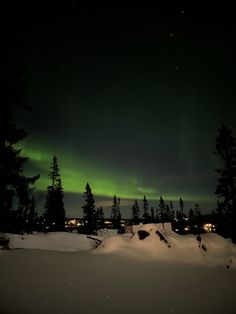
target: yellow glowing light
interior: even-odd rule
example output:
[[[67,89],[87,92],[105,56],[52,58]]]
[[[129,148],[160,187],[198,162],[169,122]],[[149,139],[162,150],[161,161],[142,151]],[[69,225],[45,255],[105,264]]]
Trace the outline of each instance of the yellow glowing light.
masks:
[[[215,231],[215,225],[210,223],[207,223],[203,225],[203,229],[207,232],[211,232]]]

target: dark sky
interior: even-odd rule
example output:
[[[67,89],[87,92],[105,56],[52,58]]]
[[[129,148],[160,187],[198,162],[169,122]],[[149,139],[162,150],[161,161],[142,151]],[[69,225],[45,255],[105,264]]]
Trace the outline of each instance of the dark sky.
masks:
[[[236,111],[235,100],[235,28],[230,8],[223,8],[207,10],[201,7],[190,8],[177,6],[166,9],[156,8],[97,8],[85,7],[78,1],[68,1],[53,9],[23,2],[10,6],[8,23],[15,28],[25,52],[26,70],[26,100],[32,109],[32,115],[18,119],[30,135],[20,144],[25,155],[30,157],[26,171],[31,174],[41,173],[41,177],[37,185],[38,191],[44,191],[49,183],[47,176],[53,155],[58,156],[64,190],[67,216],[81,215],[82,193],[88,181],[99,205],[110,206],[113,194],[120,197],[124,216],[129,216],[134,198],[142,200],[144,193],[155,208],[160,196],[177,204],[180,196],[186,201],[186,209],[198,202],[204,211],[211,211],[217,202],[214,193],[216,186],[216,176],[213,169],[220,163],[213,153],[217,130],[223,122],[236,133],[235,115]],[[43,200],[41,195],[38,206],[42,206]]]

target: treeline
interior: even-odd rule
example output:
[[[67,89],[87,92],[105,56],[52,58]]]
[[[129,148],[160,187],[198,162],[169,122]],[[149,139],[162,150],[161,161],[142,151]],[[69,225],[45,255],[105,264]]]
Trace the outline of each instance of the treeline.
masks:
[[[47,188],[47,192],[44,209],[45,213],[40,218],[35,211],[34,185],[41,175],[29,177],[24,174],[23,167],[29,158],[21,156],[21,150],[15,148],[17,144],[27,136],[25,130],[16,126],[15,117],[19,110],[29,113],[29,109],[24,102],[24,91],[20,67],[8,64],[9,53],[2,67],[1,75],[2,91],[1,95],[0,136],[0,232],[30,232],[43,223],[45,230],[64,230],[65,219],[64,196],[57,156],[53,157],[49,175],[51,183]],[[236,241],[236,138],[232,136],[232,132],[223,124],[219,129],[216,139],[215,152],[221,160],[221,168],[214,170],[218,173],[217,185],[215,193],[218,199],[217,206],[212,214],[216,220],[219,233]],[[172,202],[167,202],[161,197],[156,208],[150,207],[145,195],[140,205],[135,199],[132,209],[132,218],[134,223],[164,222],[169,221],[178,221],[180,227],[184,228],[185,217],[188,213],[188,220],[194,224],[201,215],[197,205],[186,214],[184,214],[184,203],[182,199],[179,200],[179,209],[174,211]],[[88,183],[85,187],[83,212],[85,233],[92,233],[98,226],[103,227],[103,208],[96,208],[94,197]],[[121,220],[120,199],[114,195],[110,218],[114,228],[119,229]]]
[[[23,164],[29,159],[20,156],[21,150],[15,148],[15,144],[25,137],[26,133],[21,129],[17,129],[11,117],[13,111],[8,113],[9,118],[4,120],[1,125],[5,128],[5,132],[1,132],[0,159],[0,168],[1,172],[0,181],[0,231],[7,232],[32,232],[33,230],[48,231],[61,231],[65,230],[65,219],[64,196],[57,156],[53,156],[49,174],[51,184],[47,187],[47,191],[44,208],[45,212],[42,216],[38,217],[35,208],[34,185],[39,178],[39,174],[29,178],[23,174]],[[236,221],[235,217],[236,193],[235,185],[236,163],[236,142],[230,131],[223,125],[219,130],[219,135],[216,139],[216,153],[220,156],[223,161],[223,167],[215,170],[219,175],[217,182],[216,194],[218,197],[217,208],[211,213],[211,220],[215,222],[216,226],[216,232],[224,236],[231,237],[235,242],[235,233]],[[195,204],[194,208],[186,209],[183,199],[180,197],[178,204],[178,209],[174,208],[172,201],[166,201],[161,197],[155,207],[149,205],[149,202],[145,195],[142,200],[135,199],[131,209],[131,224],[148,223],[162,223],[171,222],[174,230],[180,233],[200,233],[202,230],[203,215],[198,204]],[[103,207],[96,208],[95,200],[89,183],[87,183],[83,195],[84,199],[83,212],[83,218],[84,222],[82,227],[80,227],[80,232],[91,234],[95,233],[99,229],[105,227],[104,220],[105,222]],[[121,204],[120,198],[114,195],[110,210],[110,217],[106,217],[111,221],[111,227],[122,231],[122,227],[121,223],[122,217],[120,208]]]

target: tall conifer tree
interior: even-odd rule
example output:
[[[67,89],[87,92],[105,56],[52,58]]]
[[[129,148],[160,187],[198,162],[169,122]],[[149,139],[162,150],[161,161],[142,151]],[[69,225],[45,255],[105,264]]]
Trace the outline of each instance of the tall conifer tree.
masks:
[[[225,220],[228,225],[229,233],[227,236],[231,236],[236,243],[236,138],[232,136],[232,133],[226,126],[222,125],[218,131],[219,133],[216,139],[216,153],[220,158],[222,162],[222,167],[215,170],[219,176],[217,180],[217,187],[215,192],[218,198],[217,206],[217,210],[219,214],[221,220]]]
[[[97,219],[97,214],[95,208],[95,202],[90,185],[87,182],[84,194],[84,206],[82,207],[83,209],[84,217],[85,233],[89,234],[93,234],[94,233],[96,229]]]
[[[113,202],[111,209],[111,217],[113,225],[113,228],[118,229],[121,227],[121,221],[120,204],[120,198],[117,198],[116,195],[114,195]]]
[[[58,230],[56,231],[64,230],[65,222],[65,213],[64,204],[63,200],[64,196],[60,174],[60,169],[58,164],[58,160],[56,156],[54,156],[52,161],[50,170],[49,177],[51,181],[51,185],[47,187],[47,191],[45,207],[45,214],[46,226],[48,230]]]

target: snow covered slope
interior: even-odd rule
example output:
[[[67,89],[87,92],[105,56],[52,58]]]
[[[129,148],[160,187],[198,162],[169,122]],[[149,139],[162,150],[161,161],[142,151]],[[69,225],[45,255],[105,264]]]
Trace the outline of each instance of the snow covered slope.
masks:
[[[9,248],[12,249],[20,248],[29,249],[37,249],[57,251],[66,251],[70,252],[75,251],[81,251],[91,249],[93,248],[93,242],[86,235],[74,233],[64,232],[53,232],[49,233],[40,233],[20,235],[14,234],[6,234],[9,239]]]
[[[109,314],[150,314],[154,313],[195,314],[236,314],[236,301],[235,297],[236,285],[235,248],[233,244],[216,234],[203,234],[198,241],[194,235],[181,236],[169,230],[163,231],[155,225],[142,225],[135,234],[117,235],[113,232],[101,232],[99,237],[104,239],[102,243],[98,248],[92,249],[94,242],[85,236],[71,233],[56,233],[25,235],[9,235],[11,250],[0,250],[0,314],[7,314],[53,314],[92,314],[96,313]]]
[[[147,224],[145,225],[140,225],[139,227],[133,235],[126,236],[120,235],[114,235],[104,240],[102,244],[98,247],[94,253],[105,254],[113,253],[126,255],[136,257],[134,258],[145,260],[168,260],[178,262],[194,264],[203,264],[227,267],[236,267],[236,246],[229,241],[214,233],[203,234],[199,237],[192,235],[181,235],[169,230],[165,231],[154,224]],[[146,237],[141,240],[139,239],[145,236],[146,231]]]

